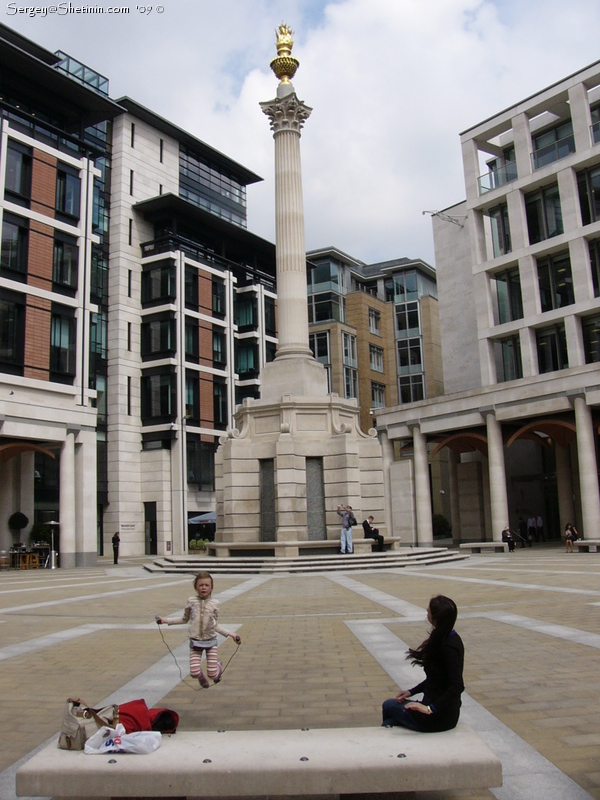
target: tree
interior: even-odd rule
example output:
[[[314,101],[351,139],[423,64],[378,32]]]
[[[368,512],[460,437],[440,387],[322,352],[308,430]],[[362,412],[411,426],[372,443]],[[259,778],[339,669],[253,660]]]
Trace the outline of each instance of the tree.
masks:
[[[15,541],[20,541],[20,533],[29,523],[27,516],[18,510],[10,516],[8,520],[8,526],[11,531],[13,531],[13,537]]]

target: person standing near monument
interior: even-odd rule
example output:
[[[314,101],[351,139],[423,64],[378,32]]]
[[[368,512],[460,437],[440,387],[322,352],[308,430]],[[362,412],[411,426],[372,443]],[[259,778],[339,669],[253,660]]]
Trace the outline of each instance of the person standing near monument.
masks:
[[[114,564],[116,565],[118,564],[120,537],[118,530],[112,537],[113,556],[114,560]]]
[[[340,551],[342,554],[347,553],[351,554],[353,552],[352,531],[352,526],[356,524],[356,519],[353,514],[352,507],[339,504],[337,508],[337,513],[342,519],[342,527],[341,534]]]
[[[362,524],[364,532],[365,538],[371,538],[376,540],[378,544],[378,551],[383,553],[384,547],[384,537],[380,534],[379,529],[373,527],[374,518],[371,514]]]

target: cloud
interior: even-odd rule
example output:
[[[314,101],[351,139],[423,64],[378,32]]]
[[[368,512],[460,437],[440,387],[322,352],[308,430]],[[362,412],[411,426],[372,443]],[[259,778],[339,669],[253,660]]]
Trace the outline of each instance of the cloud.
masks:
[[[129,95],[265,177],[265,182],[248,188],[249,229],[267,238],[274,238],[273,143],[268,123],[257,104],[274,96],[277,82],[267,66],[274,55],[274,28],[284,19],[296,30],[295,54],[302,63],[294,82],[299,97],[314,109],[302,134],[302,150],[307,248],[332,244],[366,262],[407,255],[433,261],[431,222],[421,211],[449,206],[465,197],[458,133],[599,58],[594,35],[600,23],[600,6],[596,0],[527,0],[341,0],[329,3],[315,0],[225,0],[219,4],[202,0],[163,0],[165,14],[42,19],[6,17],[3,21],[51,50],[62,49],[111,78],[111,96]]]

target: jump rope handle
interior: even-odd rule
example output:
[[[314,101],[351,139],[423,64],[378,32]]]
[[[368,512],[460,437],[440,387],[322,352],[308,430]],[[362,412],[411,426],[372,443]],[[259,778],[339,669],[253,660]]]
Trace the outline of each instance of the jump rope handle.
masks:
[[[241,642],[241,637],[237,635],[236,635],[234,639],[237,644],[239,645]]]
[[[155,621],[157,625],[160,625],[161,623],[160,617],[159,616],[155,616]]]

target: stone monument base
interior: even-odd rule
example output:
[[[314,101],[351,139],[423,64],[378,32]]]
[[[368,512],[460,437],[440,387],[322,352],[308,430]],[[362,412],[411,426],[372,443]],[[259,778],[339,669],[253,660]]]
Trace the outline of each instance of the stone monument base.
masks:
[[[357,400],[344,400],[335,395],[319,397],[299,397],[286,394],[274,400],[246,399],[235,415],[236,427],[223,437],[215,459],[217,506],[216,542],[269,542],[340,540],[341,520],[336,511],[338,504],[351,505],[358,522],[353,532],[358,539],[363,537],[361,521],[372,513],[381,532],[385,536],[383,463],[381,446],[373,428],[367,435],[360,430]]]

